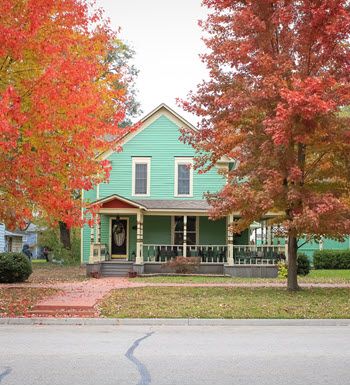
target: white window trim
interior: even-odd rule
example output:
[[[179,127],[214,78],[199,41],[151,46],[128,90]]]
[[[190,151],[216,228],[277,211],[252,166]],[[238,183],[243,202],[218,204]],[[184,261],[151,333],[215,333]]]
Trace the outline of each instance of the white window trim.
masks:
[[[149,197],[150,195],[150,191],[151,171],[151,157],[132,157],[132,196],[137,197]],[[135,181],[136,171],[135,173],[136,168],[136,164],[147,164],[147,193],[145,194],[137,194],[135,191]]]
[[[175,171],[174,192],[174,196],[177,197],[193,197],[193,159],[190,157],[175,157]],[[190,170],[190,190],[189,188],[190,193],[188,194],[178,194],[178,165],[187,165],[189,164],[191,165]]]

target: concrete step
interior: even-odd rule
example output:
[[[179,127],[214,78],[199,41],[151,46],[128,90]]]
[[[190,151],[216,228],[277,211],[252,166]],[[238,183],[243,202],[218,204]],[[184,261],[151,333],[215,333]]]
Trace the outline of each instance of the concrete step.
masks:
[[[127,277],[129,273],[129,272],[133,270],[133,263],[127,262],[118,262],[108,261],[110,262],[105,262],[101,264],[101,275],[104,277]]]

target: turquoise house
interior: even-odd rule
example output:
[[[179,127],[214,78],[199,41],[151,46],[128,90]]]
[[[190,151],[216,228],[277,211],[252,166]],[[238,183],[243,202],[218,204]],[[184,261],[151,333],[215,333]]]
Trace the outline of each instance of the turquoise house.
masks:
[[[191,167],[195,153],[193,148],[179,140],[179,128],[197,129],[163,103],[142,119],[139,128],[124,137],[122,142],[123,152],[109,151],[101,156],[110,161],[112,168],[109,182],[100,184],[92,190],[83,192],[83,201],[99,204],[98,220],[94,227],[83,226],[82,233],[81,259],[83,264],[87,264],[89,271],[105,275],[124,275],[131,271],[142,273],[166,272],[168,268],[163,264],[177,256],[194,256],[200,259],[199,273],[223,273],[240,276],[275,276],[277,273],[276,262],[285,255],[285,245],[274,243],[273,230],[267,225],[268,218],[273,217],[273,213],[268,213],[258,226],[256,224],[239,235],[230,234],[227,226],[237,213],[215,221],[209,219],[209,207],[204,195],[208,192],[217,192],[225,183],[225,178],[218,171],[230,168],[231,159],[221,158],[212,170],[201,175]],[[257,227],[261,227],[260,232],[264,238],[264,244],[255,241]]]

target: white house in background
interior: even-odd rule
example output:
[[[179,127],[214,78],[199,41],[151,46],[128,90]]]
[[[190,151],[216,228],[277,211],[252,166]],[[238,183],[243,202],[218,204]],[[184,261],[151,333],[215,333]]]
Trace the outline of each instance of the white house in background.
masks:
[[[24,232],[19,230],[13,231],[7,230],[4,224],[0,224],[0,252],[21,252],[24,244],[28,244],[31,248],[33,258],[37,258],[39,249],[37,244],[38,240],[38,232],[39,230],[36,225],[31,223]]]

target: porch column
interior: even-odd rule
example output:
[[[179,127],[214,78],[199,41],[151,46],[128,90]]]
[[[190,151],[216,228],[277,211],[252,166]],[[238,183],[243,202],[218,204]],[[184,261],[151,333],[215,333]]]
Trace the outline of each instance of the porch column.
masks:
[[[187,255],[187,215],[184,215],[183,220],[183,256],[186,257]]]
[[[99,213],[95,221],[96,227],[96,236],[98,247],[98,261],[101,261],[101,245],[100,247],[101,241],[101,217]]]
[[[102,215],[98,214],[97,219],[97,243],[100,244],[101,242],[101,216]]]
[[[90,259],[89,259],[91,264],[92,263],[94,258],[93,256],[94,240],[94,233],[95,223],[92,227],[91,225],[90,232]]]
[[[232,266],[234,265],[234,246],[233,242],[234,236],[232,232],[230,231],[229,226],[233,221],[233,216],[231,213],[227,218],[227,252],[227,265]]]
[[[137,211],[137,221],[136,248],[136,259],[135,263],[138,264],[143,264],[143,214],[140,210],[138,213]]]
[[[288,263],[288,238],[286,238],[285,241],[285,251],[286,263]]]

